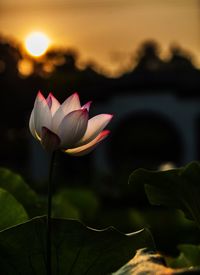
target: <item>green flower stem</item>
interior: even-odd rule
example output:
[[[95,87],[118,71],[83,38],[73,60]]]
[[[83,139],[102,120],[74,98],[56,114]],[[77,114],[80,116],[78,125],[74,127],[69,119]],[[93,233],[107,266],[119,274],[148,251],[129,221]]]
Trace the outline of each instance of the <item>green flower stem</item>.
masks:
[[[51,248],[52,244],[51,231],[51,223],[52,205],[52,199],[53,175],[53,168],[55,159],[56,151],[54,151],[51,156],[49,173],[48,190],[48,201],[47,218],[47,233],[46,231],[47,237],[46,235],[47,241],[47,275],[51,275],[52,274],[51,265]]]

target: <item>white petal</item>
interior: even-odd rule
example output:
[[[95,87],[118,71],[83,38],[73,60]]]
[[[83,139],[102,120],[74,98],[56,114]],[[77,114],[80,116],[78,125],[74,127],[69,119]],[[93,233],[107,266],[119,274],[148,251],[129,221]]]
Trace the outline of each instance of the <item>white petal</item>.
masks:
[[[77,110],[81,108],[79,97],[77,93],[74,93],[74,94],[67,98],[57,110],[54,114],[52,122],[52,128],[53,132],[57,133],[59,126],[64,117],[71,112]]]
[[[54,97],[52,93],[50,93],[47,98],[46,100],[49,107],[51,111],[52,116],[53,116],[60,106],[60,104],[58,100]]]
[[[74,156],[82,156],[87,154],[93,150],[98,144],[100,142],[106,138],[110,132],[109,130],[105,130],[101,132],[95,139],[88,143],[82,146],[76,148],[65,150],[64,152]]]
[[[52,100],[50,92],[48,96],[46,99],[46,101],[49,107],[50,110],[52,105]]]
[[[64,118],[65,116],[64,112],[62,108],[62,106],[60,106],[58,110],[55,113],[52,119],[52,131],[56,133],[57,133],[59,127],[61,122]]]
[[[51,129],[51,125],[52,119],[51,113],[45,98],[44,99],[43,95],[39,92],[36,98],[33,111],[34,113],[34,122],[36,134],[36,136],[37,134],[40,138],[41,136],[42,127],[46,127],[49,129]]]
[[[64,101],[61,106],[62,106],[62,110],[63,110],[65,115],[66,115],[73,111],[77,110],[81,108],[79,97],[77,93],[75,93],[73,94]]]
[[[70,148],[74,146],[81,138],[84,134],[86,130],[88,121],[88,113],[86,109],[82,110],[73,111],[66,116],[65,116],[60,125],[57,133],[59,137],[61,140],[61,148]]]
[[[101,114],[91,118],[88,122],[87,130],[86,131],[84,135],[81,139],[77,144],[77,146],[80,146],[86,144],[98,136],[101,131],[105,128],[110,121],[112,119],[113,115],[107,114]]]
[[[32,110],[29,121],[29,128],[31,133],[36,140],[37,138],[35,131],[34,118],[34,110]]]

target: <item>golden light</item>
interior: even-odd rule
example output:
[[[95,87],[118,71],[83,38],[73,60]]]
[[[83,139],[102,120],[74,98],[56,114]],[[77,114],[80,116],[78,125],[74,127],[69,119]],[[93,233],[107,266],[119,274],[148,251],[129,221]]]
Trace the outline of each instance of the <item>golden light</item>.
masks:
[[[49,40],[49,39],[44,33],[40,32],[33,32],[28,35],[25,40],[25,46],[26,50],[31,56],[38,57],[42,56],[47,50],[49,46],[50,41]]]
[[[33,72],[34,69],[33,66],[32,62],[28,60],[24,59],[23,59],[19,61],[18,64],[18,70],[20,74],[22,77],[26,77],[30,76]]]

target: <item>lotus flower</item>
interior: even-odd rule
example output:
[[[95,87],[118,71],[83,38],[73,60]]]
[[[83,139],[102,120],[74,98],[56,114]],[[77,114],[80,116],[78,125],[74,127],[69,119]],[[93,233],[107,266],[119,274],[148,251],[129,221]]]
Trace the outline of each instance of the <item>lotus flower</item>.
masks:
[[[59,149],[71,155],[78,156],[85,155],[94,149],[97,145],[100,142],[107,137],[110,131],[108,130],[103,130],[113,117],[109,114],[99,114],[89,119],[89,115],[88,114],[91,102],[87,103],[81,107],[79,97],[77,93],[72,94],[61,105],[51,92],[46,99],[45,99],[41,92],[38,92],[30,118],[29,127],[32,134],[42,145],[47,151],[52,152]]]

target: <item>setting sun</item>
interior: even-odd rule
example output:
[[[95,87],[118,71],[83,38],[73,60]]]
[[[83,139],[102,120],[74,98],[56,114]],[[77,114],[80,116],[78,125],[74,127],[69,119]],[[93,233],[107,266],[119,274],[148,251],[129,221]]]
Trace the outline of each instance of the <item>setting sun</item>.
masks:
[[[31,55],[35,57],[39,57],[43,55],[47,50],[49,46],[50,41],[49,40],[49,39],[44,33],[40,32],[33,32],[28,35],[25,40],[25,47],[27,52]]]

